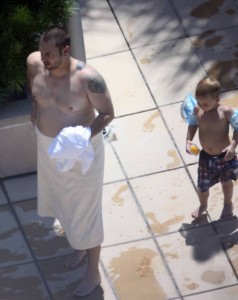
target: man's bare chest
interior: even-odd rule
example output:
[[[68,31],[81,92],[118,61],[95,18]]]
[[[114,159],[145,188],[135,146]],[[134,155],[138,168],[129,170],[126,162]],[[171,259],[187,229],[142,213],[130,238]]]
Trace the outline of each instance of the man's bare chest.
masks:
[[[76,110],[82,108],[81,106],[84,106],[86,101],[86,95],[83,87],[73,78],[66,78],[55,80],[51,80],[40,75],[34,79],[32,86],[32,96],[39,106],[46,107],[55,107],[59,109],[65,109]]]

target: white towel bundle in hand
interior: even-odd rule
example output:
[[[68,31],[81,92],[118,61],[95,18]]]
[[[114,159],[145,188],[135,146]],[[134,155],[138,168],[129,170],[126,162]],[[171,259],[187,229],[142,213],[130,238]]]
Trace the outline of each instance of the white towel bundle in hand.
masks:
[[[59,134],[55,137],[49,147],[48,151],[49,157],[57,159],[56,163],[57,169],[61,172],[67,171],[74,167],[77,162],[81,162],[81,171],[84,175],[89,169],[93,161],[94,157],[94,151],[92,145],[90,141],[91,134],[91,130],[89,127],[77,126],[75,127],[67,127],[61,130]]]

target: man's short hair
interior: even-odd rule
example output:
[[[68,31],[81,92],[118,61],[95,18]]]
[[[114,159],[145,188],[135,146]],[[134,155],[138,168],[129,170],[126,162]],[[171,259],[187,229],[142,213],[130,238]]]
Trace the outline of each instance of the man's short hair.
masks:
[[[68,33],[63,27],[54,25],[52,26],[51,26],[42,34],[41,38],[44,42],[48,42],[50,40],[54,39],[56,44],[56,48],[57,46],[61,52],[65,46],[70,46],[70,37]]]
[[[196,88],[195,95],[197,97],[205,97],[207,96],[218,97],[220,93],[221,87],[219,81],[214,78],[210,77],[206,77],[199,81]]]

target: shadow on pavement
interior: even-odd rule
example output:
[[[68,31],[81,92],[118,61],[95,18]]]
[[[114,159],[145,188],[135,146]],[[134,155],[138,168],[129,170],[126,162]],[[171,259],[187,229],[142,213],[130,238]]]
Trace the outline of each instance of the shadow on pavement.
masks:
[[[90,295],[83,297],[78,297],[74,296],[73,298],[75,299],[88,300],[102,300],[106,299],[104,297],[104,292],[102,287],[100,286],[98,286]]]
[[[206,214],[204,214],[199,222],[194,220],[191,224],[183,223],[180,228],[179,231],[182,237],[184,237],[187,246],[193,246],[193,258],[197,261],[203,262],[209,259],[224,249],[228,249],[232,247],[236,244],[238,244],[238,220],[236,216],[226,220],[221,220],[217,221],[209,222]]]

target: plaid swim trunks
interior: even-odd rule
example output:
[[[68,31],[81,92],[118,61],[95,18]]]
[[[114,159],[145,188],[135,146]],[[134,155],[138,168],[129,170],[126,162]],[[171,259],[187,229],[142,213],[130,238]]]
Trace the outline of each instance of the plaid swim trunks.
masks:
[[[227,153],[222,153],[218,155],[210,155],[203,150],[202,150],[199,157],[198,176],[198,189],[202,192],[204,192],[214,185],[219,182],[228,182],[231,180],[237,180],[238,176],[238,160],[235,154],[234,158],[226,162],[224,158]]]

